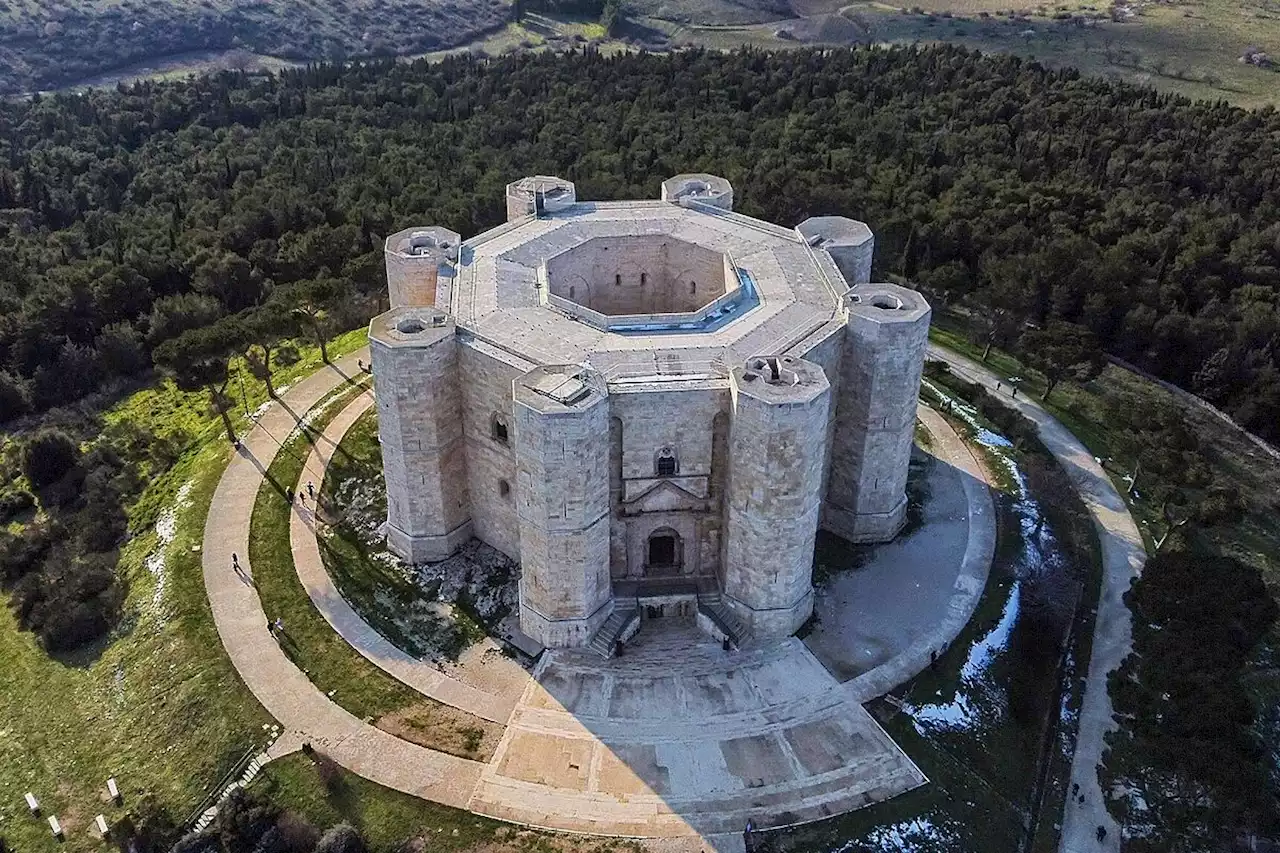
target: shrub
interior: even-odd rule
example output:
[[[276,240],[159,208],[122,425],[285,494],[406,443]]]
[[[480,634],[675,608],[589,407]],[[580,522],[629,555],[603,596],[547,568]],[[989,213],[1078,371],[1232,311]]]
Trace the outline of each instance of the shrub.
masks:
[[[321,838],[315,849],[315,853],[366,853],[367,848],[364,840],[358,831],[348,823],[340,823],[330,828]]]
[[[21,416],[29,410],[29,397],[26,387],[16,378],[6,371],[0,371],[0,423]]]
[[[75,467],[80,458],[80,449],[71,437],[61,430],[47,428],[38,432],[26,445],[23,452],[23,471],[34,487],[43,489],[60,480]]]
[[[10,489],[0,494],[0,524],[6,523],[35,506],[35,498],[31,493],[24,490]]]

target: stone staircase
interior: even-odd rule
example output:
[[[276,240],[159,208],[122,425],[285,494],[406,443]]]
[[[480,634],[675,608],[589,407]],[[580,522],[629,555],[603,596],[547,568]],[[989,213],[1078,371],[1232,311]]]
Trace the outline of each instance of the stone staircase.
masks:
[[[699,612],[707,617],[722,631],[728,636],[732,644],[737,648],[743,648],[752,642],[753,636],[750,631],[724,603],[720,592],[698,594],[698,606]]]
[[[593,637],[588,646],[593,651],[606,659],[612,658],[615,653],[617,640],[636,622],[640,620],[640,613],[633,603],[629,602],[625,604],[620,601],[616,603],[614,611]]]

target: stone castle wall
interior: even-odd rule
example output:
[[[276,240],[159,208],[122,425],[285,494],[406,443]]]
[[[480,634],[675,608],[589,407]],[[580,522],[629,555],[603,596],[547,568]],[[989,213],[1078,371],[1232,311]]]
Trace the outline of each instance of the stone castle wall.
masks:
[[[820,366],[797,359],[753,360],[730,374],[733,404],[727,503],[727,540],[724,590],[725,600],[757,636],[786,636],[800,627],[813,610],[811,579],[815,537],[818,528],[824,455],[822,451],[829,420],[830,386]]]
[[[552,293],[608,315],[679,313],[695,311],[725,293],[724,255],[690,244],[655,236],[596,238],[574,251],[548,259],[547,268]]]
[[[516,381],[514,437],[517,467],[516,504],[519,521],[522,571],[520,585],[522,630],[537,641],[549,646],[585,645],[611,612],[612,592],[610,573],[609,405],[602,380],[583,401],[561,404],[533,390],[536,383],[547,376],[563,375],[574,368],[539,368]]]
[[[823,527],[853,542],[882,542],[893,538],[905,523],[906,501],[905,487],[914,435],[917,401],[930,318],[929,308],[917,293],[887,283],[857,287],[850,296],[847,334],[830,473],[823,516]]]
[[[452,322],[438,312],[400,309],[388,315],[388,330],[384,336],[371,336],[371,361],[377,384],[377,405],[388,500],[388,536],[391,549],[414,562],[444,559],[472,535],[466,479],[461,395],[456,372],[458,347]]]
[[[460,335],[447,313],[434,307],[441,264],[458,259],[456,236],[442,229],[409,229],[387,240],[387,271],[393,309],[372,322],[370,336],[388,500],[388,547],[414,562],[444,559],[473,535],[521,562],[521,626],[532,638],[550,646],[585,645],[613,610],[613,583],[649,579],[694,579],[720,587],[726,604],[760,638],[796,631],[812,611],[811,573],[815,532],[821,526],[855,542],[887,541],[905,520],[905,488],[930,308],[917,293],[892,285],[868,284],[873,238],[864,224],[839,217],[815,217],[796,229],[813,252],[828,252],[851,288],[809,337],[774,357],[751,356],[729,371],[727,379],[615,381],[615,388],[583,364],[541,368],[515,353],[526,351],[468,331]],[[691,311],[723,292],[727,255],[641,233],[635,237],[592,238],[596,248],[564,255],[561,267],[550,262],[552,291],[610,313]],[[573,205],[573,185],[553,178],[536,178],[535,185],[555,192],[550,210]],[[508,196],[513,217],[528,216],[531,184],[515,182]],[[557,399],[566,377],[579,376],[587,392],[578,399]],[[653,537],[675,536],[676,559],[663,562]],[[731,205],[727,181],[706,190]]]

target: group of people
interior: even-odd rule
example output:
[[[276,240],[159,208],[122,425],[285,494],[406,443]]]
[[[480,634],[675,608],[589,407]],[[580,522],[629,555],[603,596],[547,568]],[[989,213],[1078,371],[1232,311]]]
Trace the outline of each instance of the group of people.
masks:
[[[316,501],[315,488],[313,482],[309,481],[306,484],[306,496],[299,492],[296,499],[305,507],[308,496],[314,504]],[[285,496],[288,503],[293,504],[295,497],[295,493],[291,487],[285,488]]]

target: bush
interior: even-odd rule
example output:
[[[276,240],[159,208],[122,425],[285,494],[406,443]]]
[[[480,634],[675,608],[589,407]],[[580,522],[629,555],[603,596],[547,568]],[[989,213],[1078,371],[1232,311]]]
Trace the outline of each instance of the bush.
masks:
[[[10,489],[0,494],[0,524],[7,523],[15,517],[35,506],[35,498],[31,493],[24,490]]]
[[[30,402],[26,387],[16,378],[6,371],[0,371],[0,423],[20,416],[28,412]]]
[[[321,838],[315,849],[315,853],[366,853],[367,848],[364,839],[354,827],[347,823],[340,823],[330,828]]]
[[[23,471],[36,489],[43,489],[60,480],[75,467],[80,458],[80,451],[76,442],[63,431],[51,428],[47,428],[38,432],[26,445],[23,452]]]

